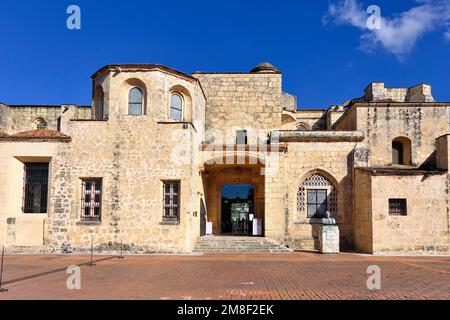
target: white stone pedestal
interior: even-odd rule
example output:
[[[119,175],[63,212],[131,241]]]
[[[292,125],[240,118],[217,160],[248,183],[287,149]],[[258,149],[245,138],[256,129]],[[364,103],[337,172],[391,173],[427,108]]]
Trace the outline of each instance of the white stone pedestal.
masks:
[[[339,230],[338,225],[321,225],[319,232],[319,249],[320,253],[326,254],[335,253],[339,253]]]
[[[262,234],[262,220],[258,218],[254,218],[253,220],[253,224],[252,235],[255,236],[261,236]]]
[[[213,227],[212,222],[207,222],[206,225],[206,235],[212,235],[213,233]]]

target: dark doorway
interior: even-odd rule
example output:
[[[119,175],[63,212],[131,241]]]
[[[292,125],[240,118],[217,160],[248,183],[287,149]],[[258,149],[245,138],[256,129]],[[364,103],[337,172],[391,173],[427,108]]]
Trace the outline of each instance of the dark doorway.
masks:
[[[221,194],[222,209],[221,212],[221,230],[222,234],[229,234],[245,236],[251,236],[253,233],[254,205],[255,198],[254,186],[247,184],[227,184],[222,187]]]

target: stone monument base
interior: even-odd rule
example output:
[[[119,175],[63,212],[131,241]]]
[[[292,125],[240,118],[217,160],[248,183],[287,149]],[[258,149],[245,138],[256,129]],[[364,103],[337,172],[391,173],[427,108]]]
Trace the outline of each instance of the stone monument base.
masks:
[[[319,233],[319,252],[324,254],[339,253],[340,248],[339,243],[339,229],[338,225],[325,225],[325,224],[320,226]]]

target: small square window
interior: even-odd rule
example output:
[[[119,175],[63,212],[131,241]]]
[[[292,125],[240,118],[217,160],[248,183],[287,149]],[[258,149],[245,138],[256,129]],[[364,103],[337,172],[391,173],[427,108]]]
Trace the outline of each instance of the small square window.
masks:
[[[392,216],[406,216],[407,214],[407,200],[405,199],[389,199],[389,215]]]

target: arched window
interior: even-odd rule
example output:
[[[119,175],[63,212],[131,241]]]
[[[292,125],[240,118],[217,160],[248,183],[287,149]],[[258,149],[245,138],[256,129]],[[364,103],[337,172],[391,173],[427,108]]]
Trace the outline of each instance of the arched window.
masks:
[[[171,93],[170,110],[170,119],[177,121],[182,121],[183,119],[183,99],[181,95],[177,93],[173,93],[172,95]]]
[[[335,188],[329,180],[320,174],[314,174],[303,182],[298,191],[297,196],[297,210],[300,215],[305,215],[309,218],[321,218],[325,217],[325,213],[329,211],[332,217],[336,217],[337,211],[337,193]]]
[[[143,107],[143,96],[144,98],[143,91],[138,87],[134,87],[129,90],[128,104],[128,114],[131,115],[143,115],[144,112]]]
[[[392,164],[395,165],[411,165],[411,142],[412,141],[407,138],[403,137],[398,137],[392,141]]]
[[[34,129],[37,130],[44,130],[48,128],[48,123],[42,118],[37,118],[33,123]]]

